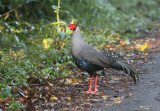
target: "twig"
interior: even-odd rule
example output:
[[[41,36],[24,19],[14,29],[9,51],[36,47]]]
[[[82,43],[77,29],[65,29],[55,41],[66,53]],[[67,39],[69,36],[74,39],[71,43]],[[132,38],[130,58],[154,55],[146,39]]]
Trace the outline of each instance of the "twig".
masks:
[[[0,16],[1,17],[2,17],[9,14],[14,11],[18,8],[23,7],[21,6],[25,4],[22,4],[17,7],[7,12]]]

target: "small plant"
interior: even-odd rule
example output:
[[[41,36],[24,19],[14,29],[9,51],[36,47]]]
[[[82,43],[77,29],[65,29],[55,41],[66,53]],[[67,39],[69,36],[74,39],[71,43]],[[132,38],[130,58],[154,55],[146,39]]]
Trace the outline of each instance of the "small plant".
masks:
[[[7,110],[11,111],[12,110],[16,110],[20,108],[25,108],[25,105],[22,105],[18,102],[20,101],[15,101],[15,97],[19,96],[19,94],[12,94],[11,92],[11,88],[8,86],[3,85],[3,88],[1,85],[0,99],[1,102],[5,104],[1,104],[4,109]]]

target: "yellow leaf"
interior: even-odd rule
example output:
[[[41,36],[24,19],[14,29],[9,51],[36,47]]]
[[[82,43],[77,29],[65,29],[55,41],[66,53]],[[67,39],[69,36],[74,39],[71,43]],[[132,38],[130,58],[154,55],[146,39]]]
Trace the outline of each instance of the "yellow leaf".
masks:
[[[66,78],[66,81],[71,84],[73,84],[73,83],[72,79],[70,79]]]
[[[105,100],[109,99],[108,98],[108,96],[105,95],[101,97],[104,99]]]
[[[73,78],[73,82],[76,83],[80,81],[76,78]]]
[[[54,100],[52,99],[57,100],[58,100],[58,98],[54,96],[51,96],[50,99]]]
[[[66,81],[70,84],[78,83],[78,82],[82,80],[75,78],[68,79],[67,77]]]
[[[120,78],[112,77],[114,80],[120,80]]]
[[[121,104],[123,102],[120,100],[116,100],[112,103],[115,104]]]
[[[109,48],[110,46],[111,45],[106,45],[106,48]]]
[[[72,71],[69,71],[68,74],[72,74]]]
[[[4,65],[4,63],[2,62],[0,62],[1,65]]]
[[[148,53],[145,53],[145,56],[148,56]]]
[[[143,46],[142,44],[142,48],[141,46],[140,51],[143,51],[148,48],[148,46],[146,42]]]
[[[51,45],[53,43],[53,39],[49,38],[48,39],[44,39],[43,42],[43,47],[44,49],[48,49]]]
[[[71,100],[71,96],[69,95],[67,95],[67,99],[70,100]]]
[[[148,46],[146,42],[144,45],[145,50],[147,47],[148,49]]]
[[[60,45],[61,49],[64,47],[65,43],[65,42],[61,43],[61,47]]]
[[[64,82],[64,79],[62,79],[59,81],[60,83]]]
[[[0,98],[0,102],[3,102],[3,99]]]

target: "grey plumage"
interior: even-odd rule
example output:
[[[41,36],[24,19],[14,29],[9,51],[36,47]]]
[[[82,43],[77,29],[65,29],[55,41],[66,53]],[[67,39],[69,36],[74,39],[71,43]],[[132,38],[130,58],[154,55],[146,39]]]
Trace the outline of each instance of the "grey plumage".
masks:
[[[95,75],[95,71],[100,70],[104,68],[112,68],[120,70],[122,70],[126,73],[130,75],[134,80],[135,84],[138,77],[136,70],[130,65],[121,61],[116,58],[109,55],[110,54],[105,54],[89,45],[85,42],[81,34],[81,32],[78,26],[77,27],[73,33],[71,45],[72,56],[74,57],[74,61],[77,62],[76,65],[82,69],[87,71],[89,73],[94,73]],[[84,68],[83,64],[81,65],[77,65],[80,60],[86,60],[84,61],[88,63],[87,64],[92,64],[100,68],[95,69],[95,70],[92,68],[93,71],[87,70],[89,69]],[[94,74],[90,74],[91,76]],[[86,65],[86,63],[84,64]]]

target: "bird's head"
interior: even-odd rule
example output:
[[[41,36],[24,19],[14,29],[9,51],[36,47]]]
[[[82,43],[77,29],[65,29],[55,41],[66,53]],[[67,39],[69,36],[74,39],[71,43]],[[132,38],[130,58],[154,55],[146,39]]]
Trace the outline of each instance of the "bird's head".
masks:
[[[76,29],[77,25],[78,24],[71,24],[67,26],[71,29],[69,30],[72,30],[74,31]]]

